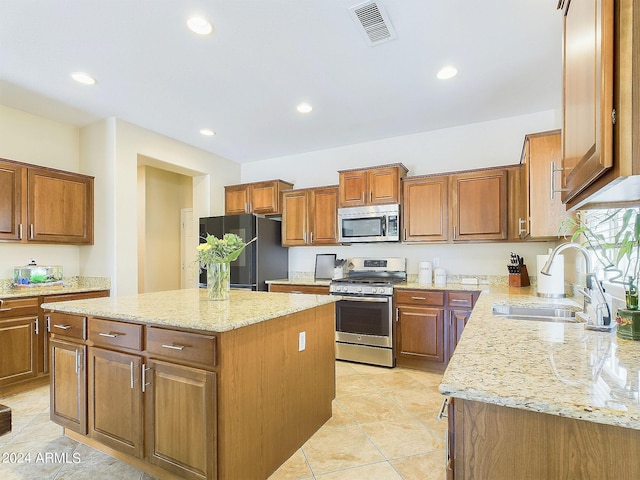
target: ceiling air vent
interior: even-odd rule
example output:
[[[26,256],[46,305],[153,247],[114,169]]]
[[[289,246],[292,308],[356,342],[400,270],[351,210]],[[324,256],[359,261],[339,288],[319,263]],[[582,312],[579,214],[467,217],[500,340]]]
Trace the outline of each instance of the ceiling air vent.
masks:
[[[373,46],[387,41],[396,38],[396,34],[384,9],[378,2],[370,1],[349,8],[350,13],[367,42]]]

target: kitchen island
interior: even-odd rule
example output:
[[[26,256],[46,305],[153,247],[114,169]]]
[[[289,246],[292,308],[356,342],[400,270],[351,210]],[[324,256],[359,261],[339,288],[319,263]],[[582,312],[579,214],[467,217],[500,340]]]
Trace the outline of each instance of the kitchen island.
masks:
[[[330,418],[335,394],[334,337],[334,297],[319,295],[300,295],[232,290],[228,301],[209,302],[204,288],[42,305],[50,312],[52,358],[51,393],[51,419],[64,426],[67,435],[161,478],[226,479],[266,479]]]
[[[582,324],[505,319],[491,314],[493,304],[548,304],[554,302],[536,297],[534,289],[510,289],[504,293],[485,292],[480,296],[439,387],[442,394],[453,397],[453,407],[449,407],[450,447],[449,475],[456,479],[475,478],[507,479],[518,478],[640,478],[640,463],[636,454],[640,449],[640,399],[638,387],[640,367],[640,343],[618,338],[616,334],[586,330]],[[565,305],[578,305],[569,299],[556,302]]]

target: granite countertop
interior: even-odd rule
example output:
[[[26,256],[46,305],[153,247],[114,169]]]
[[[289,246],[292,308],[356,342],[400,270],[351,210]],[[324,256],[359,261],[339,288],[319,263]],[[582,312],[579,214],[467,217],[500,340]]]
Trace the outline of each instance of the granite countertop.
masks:
[[[508,319],[496,317],[491,313],[494,303],[542,304],[560,304],[578,307],[578,302],[571,299],[549,300],[536,297],[534,289],[510,289],[506,292],[492,288],[481,294],[441,382],[439,389],[442,394],[454,397],[567,417],[628,428],[640,429],[640,398],[638,390],[640,366],[640,343],[619,338],[616,334],[586,330],[582,324],[558,323]]]
[[[73,277],[65,280],[63,285],[58,286],[40,287],[13,287],[9,281],[3,283],[0,287],[0,299],[6,299],[43,296],[72,294],[95,291],[110,290],[110,279],[106,277]]]
[[[195,288],[142,294],[129,296],[121,296],[43,304],[41,308],[62,312],[96,316],[151,325],[168,326],[199,331],[222,332],[246,326],[337,301],[339,297],[322,295],[257,292],[245,290],[231,290],[229,301],[208,301],[208,290]]]

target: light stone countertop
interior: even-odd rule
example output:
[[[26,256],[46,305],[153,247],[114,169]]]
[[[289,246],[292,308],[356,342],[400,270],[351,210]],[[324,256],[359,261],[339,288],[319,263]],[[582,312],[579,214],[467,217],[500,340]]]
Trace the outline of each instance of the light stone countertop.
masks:
[[[121,296],[43,304],[41,308],[62,312],[102,317],[151,325],[168,326],[184,329],[211,332],[224,332],[337,301],[340,297],[323,295],[276,293],[241,290],[231,290],[229,301],[209,301],[207,289],[189,289],[159,292],[128,296]]]
[[[11,281],[4,281],[0,286],[0,299],[8,299],[55,295],[60,295],[89,292],[95,291],[110,290],[110,279],[107,277],[71,277],[64,279],[64,284],[59,286],[39,287],[13,287]]]
[[[640,342],[618,338],[616,334],[586,330],[582,324],[558,323],[508,319],[496,317],[491,313],[493,305],[497,303],[572,305],[581,310],[574,299],[549,300],[536,297],[534,289],[492,288],[480,295],[441,382],[439,389],[442,394],[459,398],[556,415],[633,429],[640,429],[640,398],[638,390],[640,366]]]

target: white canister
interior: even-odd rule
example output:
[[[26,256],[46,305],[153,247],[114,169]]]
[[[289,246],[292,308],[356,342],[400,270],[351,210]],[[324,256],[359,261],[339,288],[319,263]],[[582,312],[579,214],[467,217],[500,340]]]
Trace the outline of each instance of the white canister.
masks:
[[[552,298],[561,298],[565,297],[564,271],[564,255],[556,255],[550,270],[550,276],[539,273],[546,263],[550,255],[537,255],[537,295],[541,297]]]
[[[419,262],[418,269],[418,284],[428,286],[432,285],[433,273],[432,266],[431,262],[426,261],[424,262]]]
[[[445,286],[446,284],[446,273],[445,269],[441,268],[436,268],[434,271],[434,282],[436,286]]]

